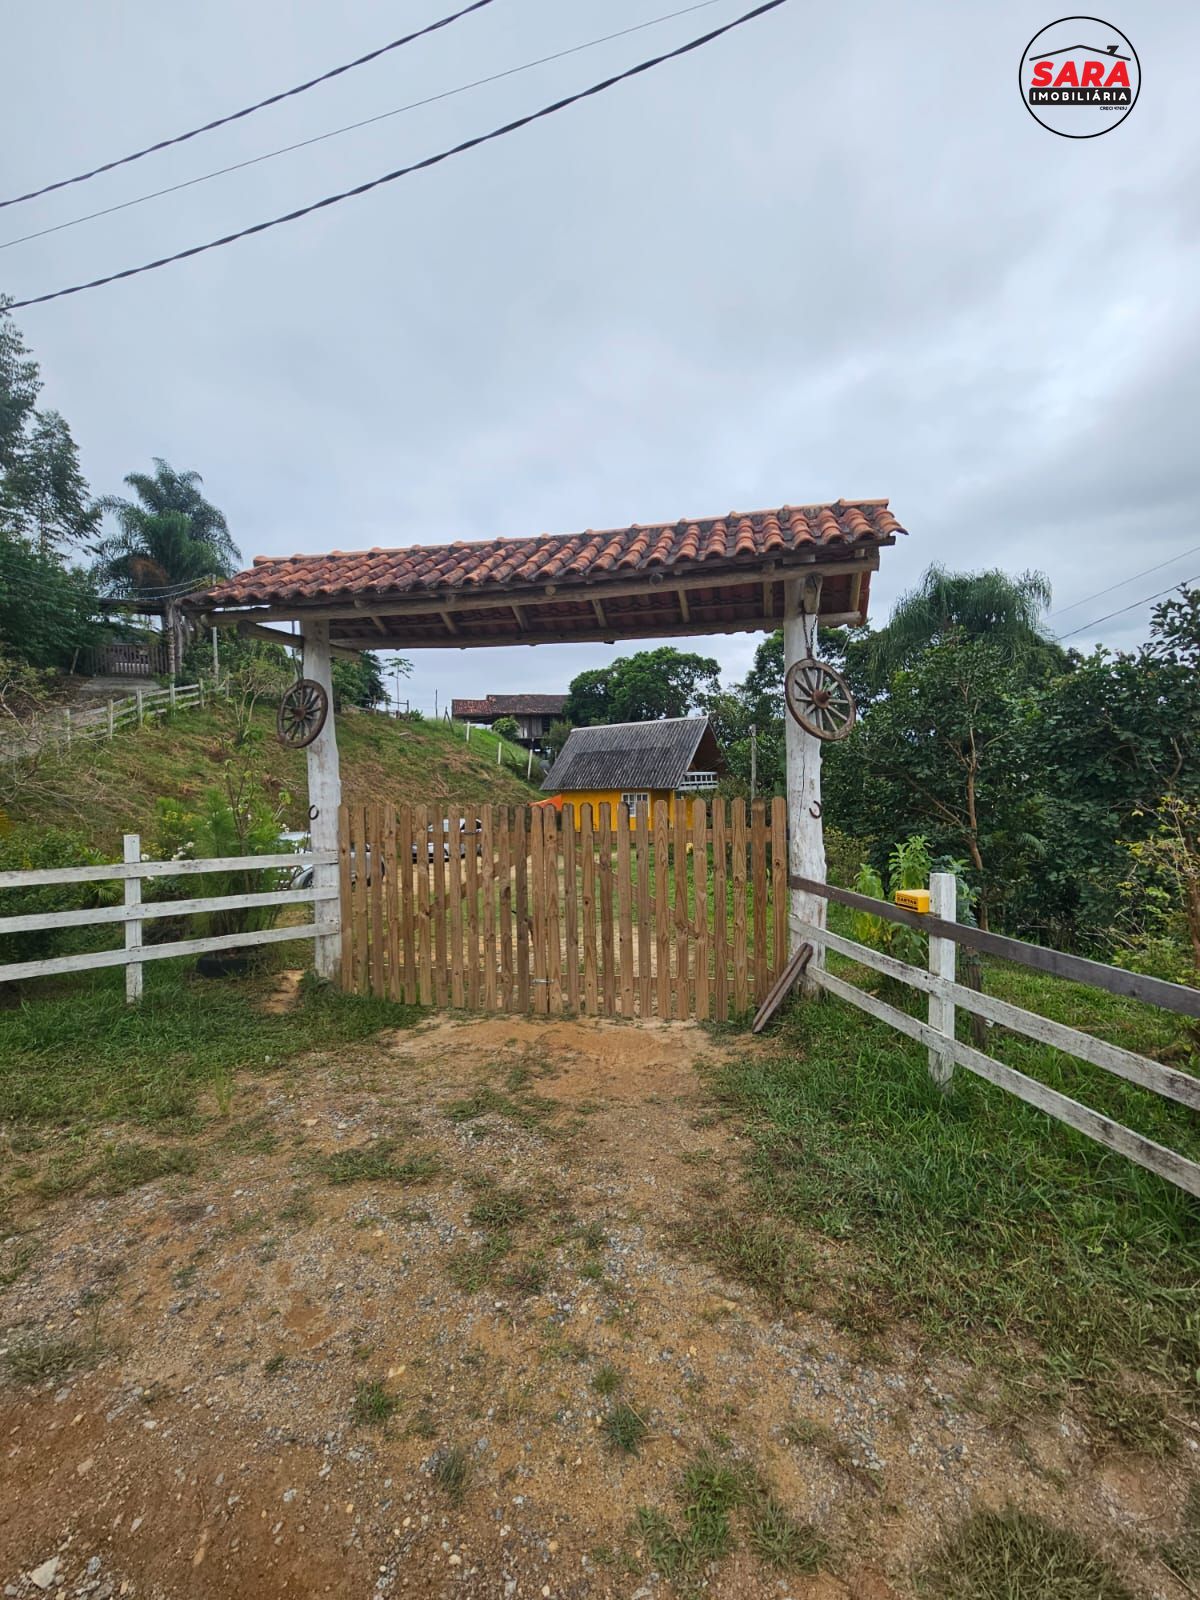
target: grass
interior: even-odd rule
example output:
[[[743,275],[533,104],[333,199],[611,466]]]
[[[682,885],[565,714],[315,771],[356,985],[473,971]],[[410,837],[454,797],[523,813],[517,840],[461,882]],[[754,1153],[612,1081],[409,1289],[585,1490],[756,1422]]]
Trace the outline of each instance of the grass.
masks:
[[[4,1359],[7,1376],[14,1382],[32,1387],[58,1379],[70,1372],[92,1364],[101,1352],[98,1333],[94,1328],[87,1337],[77,1334],[54,1336],[36,1334],[17,1341],[10,1346]]]
[[[1096,1553],[1076,1535],[1012,1507],[1000,1512],[975,1512],[944,1542],[919,1579],[919,1592],[931,1600],[1135,1600],[1131,1591]]]
[[[1177,1536],[1163,1545],[1159,1553],[1162,1561],[1181,1581],[1194,1587],[1200,1580],[1200,1483],[1193,1482],[1184,1511],[1181,1528]]]
[[[444,1449],[435,1456],[431,1470],[433,1481],[448,1497],[454,1504],[461,1502],[469,1482],[471,1462],[466,1449],[459,1444]]]
[[[347,995],[315,981],[306,981],[296,1008],[279,1015],[264,1014],[258,1004],[273,985],[269,973],[240,980],[199,979],[190,961],[163,961],[147,966],[144,1002],[126,1006],[122,973],[110,969],[84,975],[64,990],[44,991],[10,1009],[0,1009],[0,1123],[80,1125],[123,1119],[152,1126],[195,1118],[201,1094],[234,1072],[271,1070],[298,1053],[362,1040],[384,1028],[411,1025],[420,1013],[378,998]]]
[[[696,1576],[704,1566],[727,1555],[735,1546],[735,1518],[741,1517],[747,1545],[761,1559],[781,1571],[812,1573],[819,1569],[826,1552],[825,1543],[812,1527],[795,1521],[753,1465],[706,1449],[691,1460],[676,1490],[682,1517],[676,1522],[660,1508],[639,1507],[635,1521],[636,1532],[654,1569],[675,1583]]]
[[[430,1180],[441,1169],[437,1157],[424,1153],[418,1153],[396,1160],[397,1140],[381,1139],[366,1147],[338,1152],[322,1160],[321,1167],[328,1182],[333,1185],[367,1182],[417,1183]]]
[[[387,1389],[385,1383],[379,1379],[364,1379],[356,1383],[351,1409],[351,1416],[354,1423],[361,1426],[382,1426],[387,1423],[400,1407],[400,1400]]]
[[[609,1363],[605,1363],[598,1367],[593,1376],[591,1386],[596,1393],[605,1397],[613,1395],[621,1386],[623,1379],[621,1374],[616,1367]]]
[[[693,1242],[785,1310],[810,1300],[851,1330],[870,1336],[890,1319],[911,1319],[925,1336],[983,1360],[1015,1387],[1007,1398],[1020,1407],[1079,1383],[1104,1426],[1128,1443],[1162,1449],[1170,1440],[1163,1419],[1191,1403],[1198,1355],[1193,1290],[1200,1273],[1200,1204],[1154,1176],[961,1070],[944,1096],[929,1081],[925,1051],[838,1001],[795,1006],[767,1055],[738,1057],[717,1078],[718,1094],[745,1121],[753,1141],[748,1173],[753,1203],[737,1218],[716,1209],[692,1224]],[[1119,1080],[1041,1048],[997,1036],[992,1050],[1025,1071],[1187,1153],[1200,1153],[1187,1113]],[[988,974],[988,986],[1049,1015],[1060,1014],[1131,1048],[1161,1052],[1176,1024],[1140,1006],[1029,974]]]
[[[490,1184],[482,1188],[476,1200],[469,1209],[467,1215],[468,1221],[475,1227],[487,1230],[506,1230],[524,1220],[529,1213],[530,1205],[529,1198],[520,1190],[511,1190]]]
[[[602,1430],[611,1449],[620,1454],[637,1455],[649,1432],[648,1426],[636,1410],[627,1402],[621,1401],[612,1406],[603,1418]]]
[[[13,821],[39,823],[54,814],[62,827],[77,829],[119,859],[122,832],[140,832],[148,842],[155,838],[157,797],[195,803],[205,789],[218,785],[234,722],[226,705],[222,701],[203,710],[191,709],[151,722],[112,741],[77,743],[68,757],[41,765],[37,797],[14,799],[9,808]],[[337,731],[343,789],[349,801],[376,797],[396,802],[427,803],[431,797],[448,796],[464,802],[521,803],[537,797],[538,791],[496,761],[497,739],[489,732],[474,730],[467,745],[461,727],[452,729],[442,722],[405,722],[366,713],[339,716]],[[287,795],[285,827],[305,827],[306,799],[305,752],[281,749],[274,736],[274,707],[261,707],[254,722],[265,736],[259,746],[262,784],[276,797]],[[524,765],[525,751],[506,743],[505,751]]]

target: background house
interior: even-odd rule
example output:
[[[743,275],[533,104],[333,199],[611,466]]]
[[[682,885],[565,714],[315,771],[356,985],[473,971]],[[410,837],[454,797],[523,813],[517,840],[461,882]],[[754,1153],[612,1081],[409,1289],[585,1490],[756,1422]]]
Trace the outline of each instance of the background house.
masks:
[[[489,695],[484,699],[453,699],[451,710],[452,717],[457,720],[490,725],[503,716],[512,716],[518,724],[520,742],[537,746],[549,732],[552,723],[561,718],[567,699],[567,694],[518,694],[514,695]]]
[[[614,808],[623,801],[633,810],[640,803],[649,803],[652,815],[659,802],[666,803],[670,821],[674,823],[677,803],[683,803],[690,823],[692,794],[712,792],[725,763],[706,716],[620,724],[609,724],[573,729],[541,787],[576,808],[576,828],[580,823],[579,809],[590,804],[596,821],[600,804],[607,803]]]

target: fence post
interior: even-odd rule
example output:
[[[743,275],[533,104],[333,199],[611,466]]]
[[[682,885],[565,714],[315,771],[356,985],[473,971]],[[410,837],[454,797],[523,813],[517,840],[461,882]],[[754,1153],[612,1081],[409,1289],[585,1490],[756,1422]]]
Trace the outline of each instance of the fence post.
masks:
[[[72,738],[72,723],[71,712],[69,708],[64,708],[65,739],[66,747],[70,749]]]
[[[128,1005],[141,1001],[143,990],[143,967],[139,960],[126,965],[126,998]],[[125,947],[128,952],[142,946],[142,923],[135,911],[125,923]],[[126,908],[141,908],[142,884],[140,877],[129,876],[124,879],[124,903]],[[125,834],[123,841],[124,848],[123,857],[125,863],[138,863],[141,859],[140,834]]]
[[[136,721],[139,726],[143,723],[143,690],[139,687],[135,690],[136,710]]]
[[[107,717],[108,737],[110,741],[114,736],[114,701],[110,696],[107,706]]]
[[[533,749],[531,744],[528,751],[527,770],[527,782],[531,780],[533,753]]]
[[[930,914],[948,922],[957,921],[957,881],[954,873],[930,874]],[[931,976],[954,982],[956,973],[956,944],[953,940],[931,936],[929,940],[928,966]],[[928,1024],[952,1040],[955,1035],[955,1007],[953,1001],[931,992],[928,1002]],[[953,1071],[953,1061],[950,1055],[931,1047],[928,1056],[930,1074],[939,1087],[945,1088],[949,1084]]]
[[[502,761],[503,745],[502,741],[499,741],[497,747],[497,763],[498,767],[502,765]]]
[[[169,701],[172,711],[176,705],[176,679],[172,677],[169,687]]]

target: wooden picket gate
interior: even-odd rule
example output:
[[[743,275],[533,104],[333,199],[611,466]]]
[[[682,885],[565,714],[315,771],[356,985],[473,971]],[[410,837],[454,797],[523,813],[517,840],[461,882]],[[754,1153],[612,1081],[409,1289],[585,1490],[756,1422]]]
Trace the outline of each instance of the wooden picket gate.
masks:
[[[764,998],[788,957],[786,802],[746,803],[679,799],[673,823],[665,805],[631,814],[625,805],[582,808],[577,831],[572,808],[459,805],[345,805],[340,813],[343,988],[426,1005],[488,1011],[726,1020],[751,1010]]]

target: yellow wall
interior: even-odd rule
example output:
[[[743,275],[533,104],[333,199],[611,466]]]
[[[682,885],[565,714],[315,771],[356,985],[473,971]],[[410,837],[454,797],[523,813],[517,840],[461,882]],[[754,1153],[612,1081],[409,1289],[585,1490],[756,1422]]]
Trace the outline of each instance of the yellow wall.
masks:
[[[621,791],[563,791],[562,795],[564,810],[568,804],[574,806],[576,831],[581,827],[581,809],[589,804],[593,810],[593,827],[599,826],[601,804],[608,803],[611,817],[615,824],[617,806],[621,803],[622,795]],[[677,797],[673,791],[665,790],[650,791],[650,823],[653,828],[657,809],[660,804],[667,805],[669,825],[674,825]],[[689,827],[692,820],[692,805],[690,797],[678,796],[685,808],[685,817]],[[632,826],[633,816],[631,811],[630,821]]]

